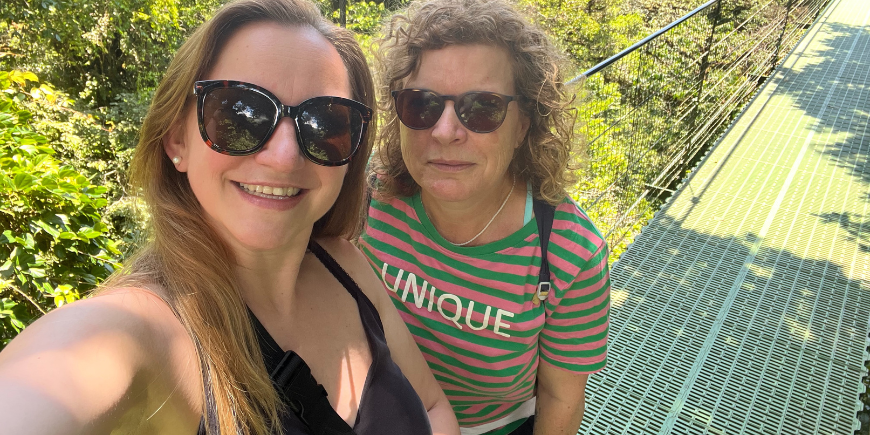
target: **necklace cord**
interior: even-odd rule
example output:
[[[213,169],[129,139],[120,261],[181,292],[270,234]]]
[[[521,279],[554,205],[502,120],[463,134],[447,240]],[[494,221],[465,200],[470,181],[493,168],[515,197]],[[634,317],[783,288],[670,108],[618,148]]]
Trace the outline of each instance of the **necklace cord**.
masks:
[[[482,230],[469,240],[463,243],[454,243],[448,240],[442,236],[447,242],[454,246],[460,247],[467,245],[471,243],[483,234],[490,226],[503,209],[511,196],[516,184],[516,177],[513,177],[512,187],[499,208]],[[423,205],[423,210],[430,222],[432,222],[431,218],[426,210],[425,205]],[[438,232],[437,228],[434,229]],[[420,204],[422,205],[422,199]],[[435,227],[433,222],[433,228]]]

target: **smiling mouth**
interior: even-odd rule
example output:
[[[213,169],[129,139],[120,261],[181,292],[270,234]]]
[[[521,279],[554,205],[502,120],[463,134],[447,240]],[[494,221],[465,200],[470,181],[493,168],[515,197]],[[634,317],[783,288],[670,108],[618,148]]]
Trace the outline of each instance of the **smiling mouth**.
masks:
[[[242,183],[239,182],[238,184],[245,192],[255,196],[271,199],[283,199],[297,196],[301,190],[300,188],[290,187],[285,188],[281,187],[266,186]]]

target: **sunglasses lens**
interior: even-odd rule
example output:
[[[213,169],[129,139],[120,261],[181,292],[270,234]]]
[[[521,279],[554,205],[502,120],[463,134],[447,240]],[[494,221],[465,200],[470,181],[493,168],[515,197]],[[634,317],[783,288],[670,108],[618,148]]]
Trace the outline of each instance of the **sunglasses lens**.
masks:
[[[298,119],[299,132],[302,139],[302,145],[310,158],[315,162],[333,164],[341,162],[352,156],[361,141],[364,120],[360,111],[349,106],[333,102],[326,102],[319,100],[314,100],[300,108]]]
[[[416,90],[402,90],[396,94],[395,99],[397,114],[402,123],[412,129],[416,129],[421,130],[433,127],[439,119],[444,108],[443,102],[439,96],[432,92]]]
[[[245,153],[256,149],[271,130],[278,110],[268,97],[252,90],[237,88],[218,88],[208,92],[203,101],[202,121],[207,135],[214,145],[231,153]]]
[[[461,99],[457,102],[456,111],[461,122],[472,131],[479,133],[486,133],[494,131],[501,125],[505,118],[507,111],[507,105],[505,100],[500,96],[496,94],[483,92],[474,92],[463,95]]]

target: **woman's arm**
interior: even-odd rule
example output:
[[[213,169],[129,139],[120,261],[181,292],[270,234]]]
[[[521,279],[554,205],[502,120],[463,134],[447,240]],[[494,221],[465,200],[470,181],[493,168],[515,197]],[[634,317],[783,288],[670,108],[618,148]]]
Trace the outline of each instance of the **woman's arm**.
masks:
[[[538,367],[537,378],[538,382],[537,386],[536,413],[534,435],[576,435],[582,421],[585,407],[585,389],[588,375],[573,373],[560,369],[542,360]]]
[[[172,312],[155,298],[138,294],[107,295],[80,301],[52,312],[30,325],[0,353],[0,416],[4,433],[31,434],[106,434],[127,424],[132,427],[148,428],[150,423],[141,421],[153,412],[156,416],[150,424],[159,424],[167,419],[177,420],[178,411],[167,411],[157,417],[158,404],[152,403],[160,394],[163,386],[169,384],[158,379],[160,371],[167,375],[174,371],[166,369],[168,353],[159,348],[177,348],[177,341],[153,329],[154,322]],[[158,372],[156,358],[163,359]],[[162,399],[167,402],[170,395],[167,390]],[[183,397],[184,388],[180,388],[178,397]],[[176,322],[172,316],[167,322]],[[144,319],[148,315],[159,317]]]
[[[357,283],[376,308],[383,324],[388,345],[392,358],[402,371],[420,397],[428,412],[434,435],[459,435],[459,428],[457,420],[450,404],[434,377],[415,342],[384,289],[382,284],[361,252],[347,241],[322,240],[318,242],[329,248],[330,253],[334,256]]]
[[[607,246],[604,239],[588,220],[578,219],[573,225],[562,222],[558,231],[558,243],[562,249],[555,255],[551,249],[547,258],[561,275],[572,279],[564,281],[554,281],[556,285],[547,298],[545,324],[539,336],[540,359],[537,372],[535,435],[553,435],[576,434],[582,422],[585,404],[585,391],[588,374],[603,369],[606,363],[610,299],[610,287]],[[573,207],[564,207],[571,211],[579,211]],[[551,275],[558,278],[558,272]]]

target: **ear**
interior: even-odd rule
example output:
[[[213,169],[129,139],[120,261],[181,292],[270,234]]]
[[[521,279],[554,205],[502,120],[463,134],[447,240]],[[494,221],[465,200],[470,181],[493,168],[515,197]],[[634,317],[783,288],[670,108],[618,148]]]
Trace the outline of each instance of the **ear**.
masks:
[[[167,132],[162,141],[164,150],[170,162],[175,157],[181,158],[178,164],[174,164],[175,168],[180,172],[187,172],[189,160],[189,152],[185,139],[186,130],[182,122],[178,122]]]
[[[530,117],[520,110],[519,112],[520,122],[520,130],[517,135],[518,139],[515,145],[515,149],[519,148],[525,139],[527,134],[530,127]]]

